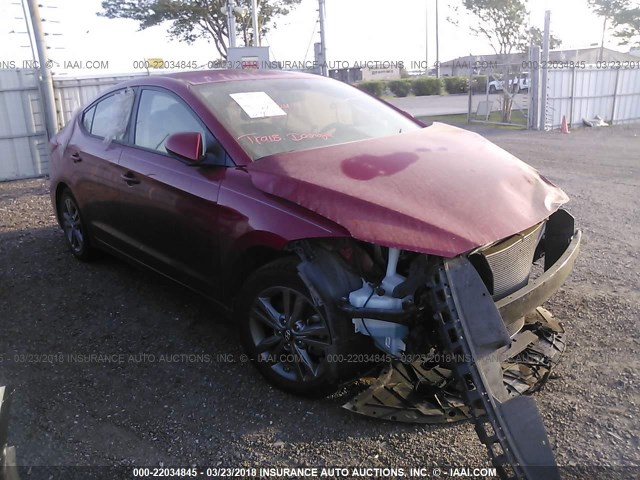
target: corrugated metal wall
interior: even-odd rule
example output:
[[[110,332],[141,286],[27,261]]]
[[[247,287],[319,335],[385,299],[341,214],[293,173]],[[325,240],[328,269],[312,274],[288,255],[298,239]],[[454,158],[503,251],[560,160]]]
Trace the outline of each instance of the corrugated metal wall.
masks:
[[[590,119],[597,115],[614,124],[640,122],[640,69],[615,69],[609,70],[587,69],[564,70],[549,70],[548,101],[546,111],[546,123],[549,128],[559,128],[564,114],[573,125],[581,123],[583,118]],[[45,129],[45,120],[41,105],[38,78],[34,70],[0,70],[0,181],[38,176],[48,173],[48,148]],[[134,77],[133,75],[90,78],[63,78],[53,80],[59,125],[64,125],[71,117],[74,111],[84,105],[108,87]]]
[[[63,78],[54,80],[54,89],[59,121],[63,126],[70,119],[75,111],[85,105],[97,96],[108,87],[116,84],[137,77],[133,75],[123,75],[121,76],[86,78]]]
[[[580,125],[583,119],[593,119],[597,114],[606,121],[615,124],[631,123],[640,121],[640,69],[576,69],[570,70],[548,70],[548,99],[546,113],[546,125],[550,128],[560,128],[563,115],[571,125]]]
[[[48,148],[44,113],[41,106],[38,77],[33,70],[0,70],[0,180],[34,177],[47,173],[48,159]]]
[[[40,176],[48,174],[48,149],[44,114],[41,105],[41,99],[37,72],[33,70],[20,70],[0,69],[0,181]],[[59,125],[64,126],[76,110],[80,108],[110,86],[135,77],[135,74],[118,76],[87,78],[63,78],[54,80],[54,92]]]

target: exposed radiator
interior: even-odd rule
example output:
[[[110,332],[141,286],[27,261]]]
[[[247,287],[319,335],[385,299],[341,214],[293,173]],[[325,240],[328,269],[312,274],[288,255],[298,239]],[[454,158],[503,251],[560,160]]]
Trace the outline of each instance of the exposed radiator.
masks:
[[[535,226],[485,250],[480,252],[486,259],[492,271],[493,277],[493,296],[496,301],[521,288],[528,283],[535,251],[544,231],[544,222]]]

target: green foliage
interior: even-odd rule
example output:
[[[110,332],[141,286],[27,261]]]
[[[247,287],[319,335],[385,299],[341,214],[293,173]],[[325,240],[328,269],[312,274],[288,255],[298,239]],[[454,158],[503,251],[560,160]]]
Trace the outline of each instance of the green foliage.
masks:
[[[640,46],[640,8],[631,8],[627,9],[624,9],[615,14],[614,19],[614,24],[618,30],[614,34],[615,37],[619,39],[619,44],[623,45]]]
[[[531,27],[528,32],[528,38],[527,45],[531,44],[532,45],[542,48],[544,38],[543,33],[540,29],[536,27]],[[559,48],[563,42],[552,34],[550,36],[549,48],[553,50]]]
[[[440,95],[443,89],[443,84],[442,80],[434,77],[424,77],[413,80],[412,85],[413,92],[417,96]]]
[[[484,93],[487,91],[487,87],[488,77],[485,75],[477,75],[472,77],[472,82],[471,87],[473,93]]]
[[[445,90],[450,94],[455,94],[468,93],[469,87],[469,79],[466,77],[454,76],[456,77],[444,77],[444,82]]]
[[[616,25],[616,17],[623,11],[628,10],[629,4],[629,0],[588,0],[589,5],[595,14],[603,18],[603,24],[601,44],[601,48],[604,49],[605,35],[610,28],[612,24]]]
[[[481,35],[487,38],[491,44],[496,54],[501,55],[509,54],[515,49],[521,51],[528,38],[525,26],[528,15],[524,0],[463,0],[463,6],[479,21],[470,29],[477,35]]]
[[[589,5],[596,15],[603,17],[607,19],[613,18],[617,13],[628,8],[629,4],[629,0],[588,0]]]
[[[469,15],[475,18],[476,22],[471,29],[474,34],[485,37],[490,43],[496,54],[501,55],[507,55],[515,51],[525,53],[530,45],[542,46],[543,35],[540,29],[535,27],[527,29],[528,17],[529,13],[526,8],[527,0],[462,0],[462,5]],[[551,34],[550,45],[551,49],[560,47],[561,40]],[[458,25],[458,16],[447,18],[451,23]],[[458,14],[458,6],[452,6],[453,10]]]
[[[393,80],[388,83],[388,86],[392,93],[397,97],[404,97],[408,96],[411,91],[412,85],[410,80]]]
[[[222,58],[226,58],[228,39],[227,15],[220,10],[226,8],[227,0],[103,0],[101,4],[103,10],[97,14],[108,18],[122,18],[135,20],[139,23],[140,29],[144,29],[169,22],[168,33],[172,38],[190,43],[202,38],[213,41]],[[261,0],[259,4],[259,32],[263,36],[272,28],[276,28],[275,18],[286,15],[302,1],[300,0]],[[251,27],[251,15],[245,15],[244,18],[237,17],[237,30],[243,37],[246,45],[253,44],[253,36],[249,31]],[[251,5],[251,0],[239,0],[238,2],[250,11]]]
[[[384,94],[386,87],[386,83],[382,81],[365,81],[358,84],[357,85],[358,88],[376,97],[380,97]]]

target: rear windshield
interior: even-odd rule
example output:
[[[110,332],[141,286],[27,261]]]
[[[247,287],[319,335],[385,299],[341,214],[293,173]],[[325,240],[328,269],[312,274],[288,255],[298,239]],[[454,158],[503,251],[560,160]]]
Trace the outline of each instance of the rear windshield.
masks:
[[[199,85],[194,87],[215,115],[249,155],[254,160],[277,153],[303,150],[378,137],[388,136],[420,129],[418,124],[379,101],[355,88],[341,82],[320,77],[309,78],[254,80],[214,83]]]

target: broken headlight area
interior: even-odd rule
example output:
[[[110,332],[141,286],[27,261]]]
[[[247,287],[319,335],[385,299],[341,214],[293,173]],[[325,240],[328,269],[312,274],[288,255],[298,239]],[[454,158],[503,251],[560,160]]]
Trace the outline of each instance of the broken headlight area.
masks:
[[[471,418],[495,465],[517,466],[525,462],[536,465],[555,465],[542,422],[533,403],[520,397],[541,388],[565,349],[564,331],[558,320],[539,306],[556,291],[571,271],[579,249],[581,233],[574,230],[573,217],[560,209],[548,219],[516,235],[452,259],[372,245],[352,240],[302,242],[295,247],[302,259],[299,272],[315,299],[352,326],[352,335],[338,339],[334,353],[359,352],[354,339],[369,338],[368,347],[384,352],[391,361],[377,367],[379,374],[369,388],[347,403],[345,408],[360,414],[396,421],[427,423],[444,423]],[[537,433],[532,437],[538,446],[532,450],[521,441],[524,418]],[[534,478],[518,467],[514,478]],[[338,377],[341,367],[333,363]],[[537,273],[534,264],[541,265]]]
[[[431,296],[424,286],[431,271],[442,260],[424,255],[416,255],[402,273],[398,273],[397,251],[389,249],[386,275],[377,286],[366,285],[349,295],[349,302],[343,308],[346,314],[352,317],[356,332],[371,336],[376,346],[393,357],[394,361],[385,366],[370,388],[344,406],[350,410],[365,415],[405,422],[437,423],[457,421],[469,416],[460,395],[460,388],[452,374],[452,366],[460,360],[442,354],[442,346],[438,341],[438,327],[434,322]],[[510,296],[527,286],[532,278],[540,278],[543,262],[547,270],[554,265],[545,256],[545,244],[551,248],[554,261],[558,260],[573,236],[573,218],[564,211],[560,211],[548,222],[543,222],[507,239],[476,250],[466,256],[494,301],[507,307]],[[511,341],[509,347],[495,352],[501,365],[505,386],[511,395],[520,395],[534,392],[542,386],[559,360],[565,348],[564,331],[560,323],[547,311],[529,302],[529,311],[505,308],[507,315],[501,316]],[[387,304],[390,308],[380,309]],[[547,290],[547,296],[554,292]]]

